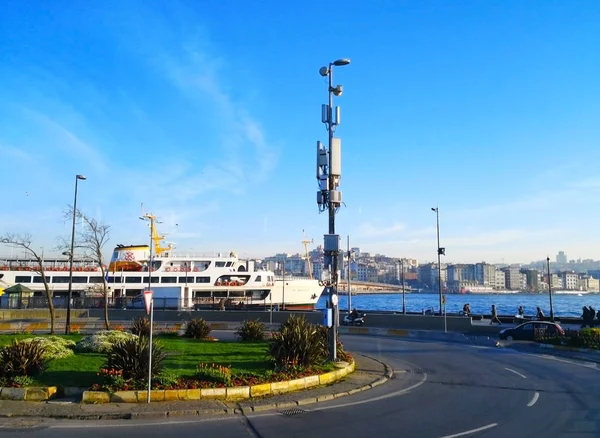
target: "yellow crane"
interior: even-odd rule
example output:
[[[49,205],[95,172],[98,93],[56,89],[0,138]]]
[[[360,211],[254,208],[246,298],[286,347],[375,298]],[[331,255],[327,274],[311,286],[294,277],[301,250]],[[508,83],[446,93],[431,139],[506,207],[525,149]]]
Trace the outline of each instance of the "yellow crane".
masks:
[[[150,221],[150,225],[151,231],[152,241],[154,245],[155,256],[160,256],[164,252],[173,249],[172,245],[165,247],[161,247],[160,242],[165,239],[166,235],[159,236],[155,225],[156,221],[156,217],[153,215],[148,213],[144,213],[141,219],[148,220]]]
[[[305,248],[305,251],[307,262],[309,279],[313,279],[312,270],[309,253],[308,246],[308,244],[310,244],[314,243],[313,239],[309,240],[307,240],[305,234],[304,229],[303,232],[303,238],[302,242]]]

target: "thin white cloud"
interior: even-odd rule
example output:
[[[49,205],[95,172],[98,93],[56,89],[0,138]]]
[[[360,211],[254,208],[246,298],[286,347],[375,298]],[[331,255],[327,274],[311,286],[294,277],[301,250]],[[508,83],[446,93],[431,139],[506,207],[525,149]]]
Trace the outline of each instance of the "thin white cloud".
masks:
[[[484,205],[474,208],[451,210],[444,212],[445,216],[455,220],[464,219],[479,220],[488,217],[517,213],[524,217],[524,213],[538,212],[544,210],[557,210],[558,206],[564,203],[568,203],[571,207],[576,203],[580,204],[597,203],[599,199],[591,194],[600,188],[600,179],[596,178],[585,178],[578,180],[566,182],[553,189],[548,189],[535,193],[526,193],[524,197],[515,191],[514,198],[504,202]]]
[[[0,143],[0,154],[3,158],[3,164],[9,163],[11,159],[16,160],[27,162],[33,161],[33,157],[21,149],[20,149]]]
[[[64,126],[55,119],[41,112],[31,108],[25,107],[21,108],[26,117],[41,126],[49,137],[53,138],[56,146],[72,157],[78,157],[99,172],[104,172],[108,168],[101,153],[95,148],[81,139],[73,132]]]
[[[387,226],[378,226],[368,222],[360,225],[358,227],[355,234],[358,238],[381,237],[386,237],[397,234],[402,231],[406,229],[405,225],[401,223],[395,223],[391,225]]]
[[[230,95],[225,92],[219,78],[223,76],[219,58],[212,58],[195,44],[188,43],[177,57],[176,52],[165,55],[161,63],[166,75],[178,89],[192,100],[204,100],[207,96],[221,116],[221,136],[222,146],[220,150],[222,156],[215,167],[231,179],[231,186],[241,190],[244,184],[250,183],[257,184],[263,182],[274,169],[278,159],[278,153],[274,145],[267,143],[264,132],[258,121],[253,118],[243,104],[235,101]]]

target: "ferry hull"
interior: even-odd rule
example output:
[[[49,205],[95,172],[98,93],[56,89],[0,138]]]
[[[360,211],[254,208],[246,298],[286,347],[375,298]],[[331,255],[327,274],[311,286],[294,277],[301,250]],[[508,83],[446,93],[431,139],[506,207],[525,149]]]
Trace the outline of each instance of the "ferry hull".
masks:
[[[272,288],[269,296],[266,301],[266,306],[276,306],[291,310],[313,310],[321,295],[323,293],[324,287],[320,285],[318,280],[306,279],[276,279],[275,284]]]

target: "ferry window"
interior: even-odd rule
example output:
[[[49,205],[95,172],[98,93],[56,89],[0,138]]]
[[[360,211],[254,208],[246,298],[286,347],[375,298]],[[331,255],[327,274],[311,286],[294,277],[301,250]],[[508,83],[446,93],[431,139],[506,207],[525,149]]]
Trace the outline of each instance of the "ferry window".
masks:
[[[233,263],[234,262],[227,262],[226,265],[226,267],[231,267]]]
[[[87,283],[88,277],[86,276],[75,276],[72,278],[72,282],[75,283]]]
[[[103,278],[100,276],[96,277],[89,277],[90,283],[98,284],[103,283]]]
[[[32,281],[32,277],[30,276],[16,276],[15,279],[15,283],[31,283]]]
[[[150,276],[151,283],[159,283],[159,277],[157,276],[152,276],[151,278]],[[148,277],[144,277],[143,279],[143,283],[147,284],[148,282]]]
[[[210,283],[210,277],[196,277],[195,282],[198,283]]]
[[[262,281],[261,278],[260,274],[259,276],[256,277],[255,281],[257,282]]]
[[[42,278],[41,276],[36,276],[38,277],[33,277],[33,283],[43,283]],[[49,282],[51,281],[51,277],[47,276],[46,277],[46,281]]]
[[[69,277],[67,276],[55,276],[57,277],[52,277],[52,282],[55,283],[68,283],[69,281]]]
[[[142,279],[142,277],[125,277],[125,282],[128,283],[141,283]]]
[[[177,283],[177,278],[175,277],[161,277],[161,283]]]
[[[198,271],[195,272],[202,271],[203,271],[209,268],[210,264],[210,262],[208,261],[194,261],[193,264],[193,268],[196,269],[197,267]]]
[[[186,283],[193,282],[194,279],[195,278],[187,276],[189,277],[179,277],[179,283]]]
[[[117,283],[121,283],[120,278],[116,277],[108,277],[107,283],[111,283],[112,284]]]
[[[222,261],[220,262],[216,262],[216,267],[225,267],[226,262]]]

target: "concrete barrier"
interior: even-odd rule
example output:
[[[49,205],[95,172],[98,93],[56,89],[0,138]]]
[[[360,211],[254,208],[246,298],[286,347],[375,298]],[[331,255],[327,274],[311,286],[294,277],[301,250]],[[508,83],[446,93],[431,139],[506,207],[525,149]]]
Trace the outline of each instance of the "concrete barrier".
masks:
[[[9,321],[38,321],[49,322],[50,317],[48,309],[0,309],[0,320]],[[90,317],[88,309],[73,309],[71,312],[71,318],[86,318]],[[66,319],[66,309],[55,309],[55,316],[56,320],[62,319]]]
[[[202,318],[211,323],[215,323],[215,330],[217,323],[236,324],[244,320],[257,319],[267,324],[272,318],[273,324],[280,324],[286,321],[290,315],[303,315],[311,324],[323,324],[323,314],[319,311],[280,311],[274,312],[262,311],[240,311],[230,310],[224,311],[212,310],[184,311],[156,310],[154,316],[155,321],[160,324],[183,324],[193,318]],[[444,330],[444,317],[435,315],[410,315],[386,313],[366,313],[366,327],[382,327],[394,329],[417,330]],[[43,310],[6,310],[0,312],[3,317],[0,323],[0,331],[26,330],[27,328],[34,331],[47,330],[48,312]],[[465,333],[469,332],[482,334],[495,332],[495,328],[477,326],[472,323],[471,318],[460,316],[446,316],[447,331]],[[81,329],[102,329],[103,309],[90,309],[85,311],[73,310],[72,317],[75,324],[81,325]],[[123,324],[123,321],[132,321],[135,317],[146,316],[145,310],[132,310],[110,309],[109,314],[109,320],[114,324]],[[58,310],[56,323],[64,327],[65,313]],[[23,323],[17,327],[13,324],[18,322]]]

